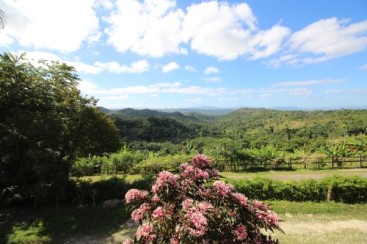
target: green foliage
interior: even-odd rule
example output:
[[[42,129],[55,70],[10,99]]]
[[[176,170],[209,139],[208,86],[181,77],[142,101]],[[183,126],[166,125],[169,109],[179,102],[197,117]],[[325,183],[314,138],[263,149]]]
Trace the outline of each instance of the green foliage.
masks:
[[[119,140],[117,130],[112,121],[94,107],[96,102],[93,98],[82,97],[77,87],[78,78],[73,68],[65,64],[56,62],[41,62],[37,67],[27,62],[23,55],[19,57],[6,53],[0,55],[0,71],[1,75],[0,86],[0,144],[0,190],[11,188],[16,189],[14,193],[24,199],[35,199],[35,204],[45,196],[48,187],[57,203],[65,194],[65,186],[68,180],[70,167],[75,157],[114,151],[119,148]]]
[[[253,199],[270,200],[302,201],[314,201],[318,202],[323,201],[331,201],[349,203],[367,203],[367,179],[356,176],[348,177],[332,176],[334,177],[329,177],[322,180],[316,180],[288,181],[290,182],[277,181],[266,178],[256,178],[252,180],[227,180],[232,184],[233,184],[238,191]]]
[[[177,171],[178,168],[181,163],[190,161],[192,157],[192,155],[178,155],[180,154],[174,155],[161,156],[155,157],[152,153],[150,158],[144,160],[140,163],[135,166],[136,171],[145,172],[158,173],[159,171],[164,170]]]

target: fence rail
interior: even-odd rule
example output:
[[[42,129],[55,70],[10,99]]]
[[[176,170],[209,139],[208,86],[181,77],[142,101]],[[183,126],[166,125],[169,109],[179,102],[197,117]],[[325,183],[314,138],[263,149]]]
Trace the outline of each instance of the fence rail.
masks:
[[[271,160],[262,161],[258,160],[253,160],[233,162],[223,161],[225,160],[218,161],[214,161],[214,167],[222,171],[241,171],[264,170],[282,170],[305,169],[338,169],[367,168],[367,156],[361,156],[354,157],[321,157],[313,158],[309,157],[299,158],[278,158]],[[124,174],[128,173],[128,169],[126,167],[114,165],[105,165],[101,166],[97,165],[95,166],[73,167],[71,174],[73,176],[82,176],[89,175],[87,176],[100,175],[109,175]],[[162,170],[176,170],[180,164],[168,164],[150,168],[149,167],[143,168],[141,173],[145,174],[149,172],[154,172],[156,173]]]
[[[287,158],[278,158],[271,160],[264,161],[262,162],[258,160],[254,161],[242,161],[238,162],[226,163],[223,161],[217,163],[217,167],[223,170],[234,171],[244,171],[256,169],[270,169],[274,170],[279,169],[319,169],[334,169],[357,168],[363,168],[367,167],[367,156],[360,155],[355,157],[321,157]]]

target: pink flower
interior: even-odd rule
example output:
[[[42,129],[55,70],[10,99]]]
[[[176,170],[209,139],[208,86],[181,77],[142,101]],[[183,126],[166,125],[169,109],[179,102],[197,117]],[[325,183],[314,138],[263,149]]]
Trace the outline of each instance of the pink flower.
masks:
[[[241,205],[245,205],[247,204],[247,200],[248,200],[243,194],[239,193],[235,192],[237,193],[233,193],[231,194],[235,201],[241,204]]]
[[[148,197],[148,193],[147,191],[143,191],[135,189],[130,189],[125,195],[126,204],[127,203],[129,203],[146,199]]]
[[[244,225],[240,224],[235,230],[234,232],[235,232],[237,239],[242,241],[246,240],[247,236],[247,229]]]
[[[135,210],[131,213],[131,217],[134,221],[138,222],[142,219],[143,219],[144,214],[151,208],[149,204],[147,203],[143,203],[139,208]]]
[[[219,195],[223,197],[227,196],[230,192],[234,191],[234,187],[233,186],[229,184],[225,184],[224,182],[220,181],[215,181],[213,184],[213,185],[215,189],[219,194]]]
[[[164,217],[164,212],[161,206],[158,207],[153,211],[152,216],[154,219],[160,219]]]
[[[186,210],[192,207],[193,205],[193,200],[191,199],[187,199],[183,201],[182,204],[183,209]]]
[[[177,175],[175,175],[167,171],[163,171],[159,173],[159,174],[155,184],[152,187],[152,189],[153,193],[157,193],[162,190],[165,186],[170,186],[176,189],[177,188],[179,188],[179,184],[178,182],[180,177]]]
[[[210,160],[205,156],[206,155],[200,154],[198,155],[194,158],[193,158],[191,162],[192,162],[192,165],[201,169],[204,169],[208,167],[210,162]]]
[[[186,227],[189,231],[190,234],[196,237],[197,237],[201,236],[205,234],[207,230],[207,220],[204,215],[199,212],[193,212],[195,213],[187,214],[186,215],[186,219],[187,217],[190,221],[190,225]]]
[[[155,194],[152,198],[152,201],[156,203],[160,201],[160,197],[159,196]]]
[[[152,224],[148,223],[145,223],[141,225],[136,232],[136,236],[138,240],[142,239],[147,242],[152,242],[156,237],[156,236],[153,232],[153,228]]]
[[[200,213],[205,214],[207,214],[205,213],[209,210],[212,210],[213,209],[213,205],[207,202],[200,202],[197,206]]]
[[[267,211],[269,210],[269,207],[264,203],[260,201],[256,200],[254,200],[253,203],[254,206],[259,209],[266,212]]]
[[[130,239],[128,239],[124,241],[123,244],[133,244],[134,242]]]
[[[271,225],[278,225],[278,223],[279,219],[277,214],[273,212],[269,212],[267,216],[266,217],[266,222]]]
[[[174,237],[170,240],[170,244],[179,244],[179,240],[178,237]]]

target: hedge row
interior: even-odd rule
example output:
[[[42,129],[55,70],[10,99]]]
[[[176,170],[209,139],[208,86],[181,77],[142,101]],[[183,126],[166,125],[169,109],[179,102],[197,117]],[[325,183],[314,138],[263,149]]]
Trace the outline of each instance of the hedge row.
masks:
[[[265,178],[258,178],[242,180],[225,180],[234,186],[236,190],[244,194],[250,199],[269,200],[305,201],[313,201],[317,202],[324,201],[331,201],[347,203],[367,203],[367,179],[362,177],[356,176],[343,177],[341,176],[333,176],[318,180],[314,180],[310,179],[298,181],[278,181]]]

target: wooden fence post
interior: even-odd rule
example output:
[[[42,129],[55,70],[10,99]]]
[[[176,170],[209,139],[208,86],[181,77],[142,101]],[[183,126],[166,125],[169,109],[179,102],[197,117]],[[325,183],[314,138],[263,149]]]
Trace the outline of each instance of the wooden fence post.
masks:
[[[292,169],[292,164],[291,160],[293,159],[289,158],[288,159],[288,169]]]
[[[359,167],[362,168],[362,156],[363,155],[359,154]]]

